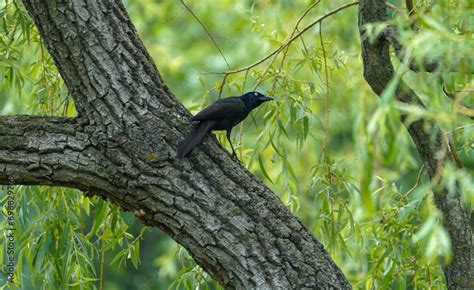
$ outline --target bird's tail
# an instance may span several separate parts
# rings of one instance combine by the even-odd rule
[[[204,121],[196,125],[188,137],[179,144],[177,154],[177,158],[182,158],[186,157],[190,153],[191,153],[195,146],[201,143],[202,139],[209,133],[211,128],[213,124],[213,121]]]

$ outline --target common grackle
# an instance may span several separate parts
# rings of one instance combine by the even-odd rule
[[[239,97],[230,97],[221,99],[214,102],[202,110],[196,115],[192,117],[192,121],[198,121],[190,135],[179,144],[177,154],[177,158],[184,158],[192,151],[194,147],[201,143],[202,139],[212,130],[226,130],[226,136],[232,148],[232,155],[236,157],[235,151],[230,139],[232,128],[246,118],[249,113],[264,102],[272,100],[274,99],[257,92],[249,92]]]

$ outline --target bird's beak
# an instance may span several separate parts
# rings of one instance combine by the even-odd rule
[[[273,98],[265,96],[261,96],[260,95],[259,100],[263,102],[274,100]]]

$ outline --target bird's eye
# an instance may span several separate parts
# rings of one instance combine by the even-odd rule
[[[255,96],[258,96],[258,93],[254,93]]]

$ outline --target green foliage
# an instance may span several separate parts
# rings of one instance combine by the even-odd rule
[[[176,275],[176,279],[167,289],[184,289],[188,290],[197,289],[202,289],[206,290],[211,289],[222,289],[215,281],[210,282],[210,277],[201,267],[197,265],[192,258],[185,249],[178,245],[177,254],[181,269]]]
[[[274,97],[277,101],[265,104],[235,131],[239,156],[253,173],[264,181],[322,242],[356,289],[410,289],[445,288],[441,266],[451,259],[450,240],[441,224],[442,215],[434,205],[431,186],[410,137],[400,122],[400,113],[406,113],[408,123],[423,118],[435,120],[454,145],[465,166],[462,170],[446,165],[439,178],[451,191],[458,182],[469,207],[474,200],[474,126],[469,118],[459,113],[463,107],[474,107],[472,71],[466,59],[474,54],[472,1],[417,1],[416,29],[412,29],[402,3],[390,1],[401,8],[390,11],[392,24],[400,29],[401,41],[415,60],[443,58],[443,66],[434,73],[413,73],[393,55],[398,76],[378,100],[364,81],[361,66],[356,7],[348,8],[316,25],[275,57],[246,71],[227,76],[224,83],[221,75],[201,73],[227,71],[225,63],[203,29],[183,7],[174,1],[125,1],[133,21],[168,85],[193,113],[222,95],[237,95],[258,85],[258,90]],[[18,247],[17,283],[25,289],[61,288],[76,289],[99,288],[102,280],[106,289],[164,289],[214,289],[219,287],[191,258],[188,253],[158,231],[145,229],[115,206],[96,198],[90,199],[74,190],[54,188],[17,186],[16,190]],[[18,1],[4,0],[0,2],[0,114],[26,113],[73,116],[75,112],[67,91],[29,18]],[[186,1],[211,33],[234,69],[253,63],[280,46],[290,37],[301,14],[312,2],[308,1],[226,1],[216,6],[215,1]],[[399,103],[393,97],[395,86],[402,79],[421,96],[427,108]],[[344,3],[338,0],[319,3],[301,20],[300,29],[318,17]],[[381,31],[381,26],[372,26],[372,37]],[[220,141],[227,146],[225,135],[219,134]]]
[[[33,113],[43,115],[68,115],[75,114],[71,99],[67,96],[67,90],[51,58],[43,45],[40,37],[26,11],[19,1],[3,0],[0,3],[0,16],[2,20],[0,24],[0,82],[4,85],[0,86],[0,105],[2,114],[17,113]],[[5,96],[17,96],[12,98]]]

